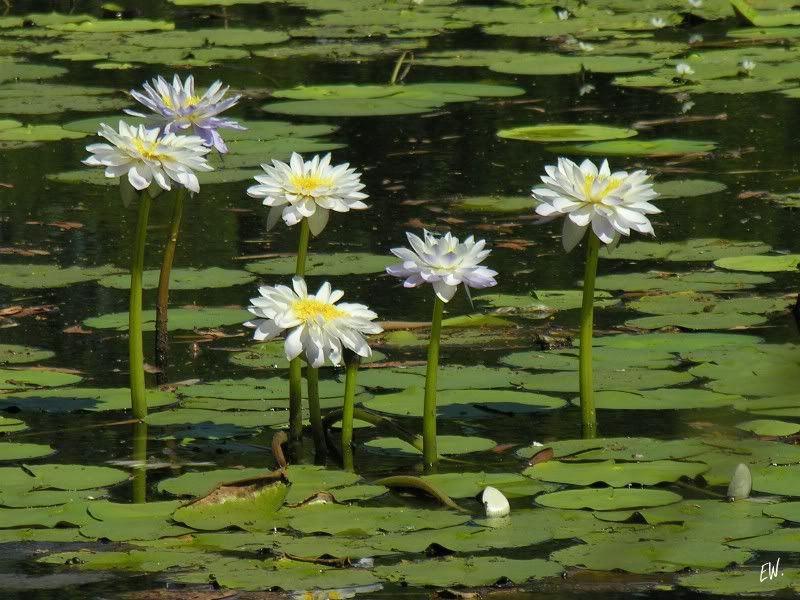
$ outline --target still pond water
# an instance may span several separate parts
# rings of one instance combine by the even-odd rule
[[[428,597],[436,588],[501,586],[484,593],[517,598],[706,597],[800,591],[800,451],[795,445],[800,427],[800,351],[792,309],[798,289],[798,123],[800,19],[789,2],[761,0],[737,17],[728,1],[460,2],[186,0],[119,3],[11,0],[0,25],[0,408],[0,581],[5,599],[162,598],[145,591],[189,586],[217,599],[213,585],[244,591],[334,589],[370,597]],[[437,230],[487,238],[499,286],[449,303],[446,316],[483,315],[475,327],[445,329],[438,421],[447,457],[431,480],[467,510],[462,513],[370,483],[387,475],[422,475],[420,455],[384,428],[357,428],[356,475],[343,472],[332,457],[325,470],[314,466],[310,435],[302,465],[289,466],[290,494],[269,520],[231,516],[225,525],[174,514],[183,500],[209,492],[217,483],[275,468],[270,442],[285,420],[286,365],[276,344],[257,347],[241,324],[258,284],[288,283],[296,232],[281,226],[266,232],[267,208],[243,193],[262,162],[293,152],[324,152],[363,171],[370,209],[336,216],[310,248],[324,259],[308,272],[311,289],[327,278],[352,301],[364,301],[387,322],[430,319],[430,288],[406,290],[382,272],[390,248],[406,244],[404,231]],[[148,429],[127,422],[127,275],[136,220],[136,207],[124,207],[115,188],[81,165],[101,119],[114,124],[131,102],[125,92],[156,76],[193,73],[200,87],[221,79],[244,98],[230,113],[252,132],[227,135],[232,150],[186,206],[173,278],[170,359],[162,375],[147,375],[153,391]],[[581,443],[574,348],[584,253],[562,251],[559,225],[535,225],[529,190],[556,156],[609,158],[614,169],[644,168],[655,175],[662,213],[652,218],[658,240],[631,239],[599,264],[595,368],[601,440]],[[425,328],[375,339],[376,362],[361,369],[359,402],[418,431]],[[174,197],[164,193],[152,211],[145,267],[158,270]],[[476,495],[490,483],[512,499],[511,524],[484,520]],[[725,491],[737,463],[747,463],[753,475],[753,501],[724,502]],[[321,390],[325,409],[339,406],[343,373],[325,368]],[[327,489],[342,505],[289,507]],[[532,141],[498,131],[549,123],[569,126],[531,132]],[[760,582],[761,564],[781,558],[782,578]],[[555,449],[555,460],[528,467],[540,443]],[[153,363],[151,332],[147,332],[144,358]],[[155,290],[145,289],[145,310],[154,307]],[[577,125],[611,125],[598,133]]]

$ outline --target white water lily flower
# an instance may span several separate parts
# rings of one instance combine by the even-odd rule
[[[703,0],[687,0],[691,7],[696,8],[701,8],[703,4]]]
[[[689,45],[690,44],[696,44],[701,43],[705,40],[704,39],[703,35],[699,34],[691,34],[688,40]]]
[[[260,297],[251,299],[252,305],[247,309],[259,319],[244,323],[247,327],[255,328],[254,339],[261,341],[271,340],[284,331],[288,331],[284,347],[287,359],[291,360],[303,353],[312,367],[318,368],[328,360],[334,365],[342,364],[343,346],[364,358],[371,356],[371,350],[363,334],[381,334],[382,328],[374,321],[378,316],[365,305],[353,303],[336,304],[343,296],[343,292],[332,288],[329,282],[324,282],[316,294],[309,294],[303,277],[295,276],[292,280],[292,289],[284,285],[259,287]]]
[[[503,517],[507,516],[510,512],[510,506],[508,500],[500,491],[493,487],[487,486],[484,490],[481,496],[481,500],[484,506],[486,516],[490,518]]]
[[[532,196],[539,202],[535,210],[546,222],[566,214],[561,241],[568,252],[577,245],[584,236],[590,224],[595,235],[605,244],[617,244],[620,235],[629,235],[631,230],[655,235],[652,226],[646,215],[662,212],[650,203],[658,194],[654,191],[650,176],[643,169],[629,173],[622,171],[611,173],[606,159],[599,168],[587,158],[580,166],[568,159],[559,158],[557,166],[545,166],[546,175],[540,178],[546,187],[532,189]]]
[[[568,20],[570,16],[570,12],[566,10],[562,9],[560,9],[556,11],[557,18],[562,21]]]
[[[200,137],[169,134],[159,138],[159,130],[145,128],[142,124],[135,128],[120,120],[117,132],[105,123],[101,124],[98,134],[110,142],[90,145],[85,148],[93,155],[82,162],[91,166],[105,166],[105,176],[111,178],[119,177],[127,173],[130,184],[137,190],[149,188],[153,181],[164,190],[171,190],[171,181],[176,182],[195,193],[199,191],[199,183],[194,171],[209,171],[213,170],[206,160],[205,155],[210,152]]]
[[[330,165],[331,157],[330,153],[321,158],[317,154],[312,160],[304,162],[300,154],[293,152],[289,164],[273,159],[272,165],[262,164],[265,175],[254,176],[259,185],[251,186],[246,192],[253,198],[264,198],[263,204],[272,207],[268,216],[267,229],[271,229],[281,216],[287,225],[292,226],[307,218],[311,233],[315,236],[322,232],[328,221],[329,211],[342,212],[369,208],[362,200],[369,197],[360,191],[365,187],[360,181],[360,175],[346,163],[335,166]]]
[[[580,88],[578,92],[580,96],[583,96],[593,92],[597,88],[592,84],[585,84]]]
[[[583,41],[579,41],[578,44],[579,49],[585,52],[590,52],[594,50],[595,46],[589,43]]]
[[[746,75],[750,75],[755,68],[756,64],[754,60],[748,59],[743,59],[740,64],[740,68]]]
[[[690,65],[686,63],[678,63],[675,67],[676,72],[679,77],[683,78],[687,76],[691,75],[695,73]]]
[[[171,86],[164,78],[160,76],[143,85],[144,93],[134,90],[130,92],[133,97],[153,113],[145,114],[129,109],[124,110],[127,114],[154,120],[162,126],[165,134],[174,133],[184,129],[192,128],[194,134],[202,138],[206,146],[215,147],[219,153],[226,153],[228,149],[217,129],[225,128],[242,130],[246,129],[234,120],[217,116],[234,105],[242,98],[238,95],[225,99],[229,87],[224,87],[221,81],[215,81],[202,96],[196,95],[193,76],[189,75],[183,83],[176,73]]]
[[[661,17],[652,17],[650,20],[650,24],[654,27],[658,29],[663,28],[666,26],[666,21]]]
[[[485,240],[475,241],[473,236],[468,237],[463,243],[449,233],[439,238],[424,229],[423,239],[411,233],[406,234],[412,248],[395,248],[391,250],[394,255],[403,260],[402,264],[387,267],[386,272],[393,276],[405,279],[404,287],[415,287],[425,283],[431,283],[436,294],[443,302],[447,302],[452,298],[460,284],[470,287],[481,289],[497,285],[494,277],[499,273],[479,264],[490,254],[491,250],[484,250]]]

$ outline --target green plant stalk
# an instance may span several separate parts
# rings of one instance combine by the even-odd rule
[[[138,217],[134,250],[131,269],[131,278],[129,308],[129,373],[132,409],[134,417],[141,420],[147,416],[147,407],[145,391],[145,380],[142,327],[142,280],[144,265],[144,257],[147,229],[151,200],[149,193],[146,189],[140,194]]]
[[[132,459],[138,464],[133,468],[132,487],[132,502],[141,504],[146,502],[147,472],[146,468],[147,456],[148,427],[147,423],[141,421],[134,424],[133,441],[133,450]]]
[[[302,362],[300,356],[290,361],[289,380],[289,441],[296,461],[298,459],[302,446]],[[296,276],[304,277],[310,235],[310,231],[307,218],[303,218],[300,223],[297,258],[295,272]]]
[[[318,369],[309,365],[306,368],[306,374],[308,390],[308,399],[310,418],[315,449],[315,458],[317,462],[321,463],[325,462],[327,452],[324,429],[322,424],[322,420],[319,395]]]
[[[168,318],[169,291],[170,279],[182,218],[186,189],[182,186],[177,189],[168,238],[163,254],[157,293],[155,339],[155,364],[161,371],[162,376],[166,371],[169,349]]]
[[[582,431],[584,438],[593,438],[597,436],[597,422],[593,394],[592,365],[593,312],[594,290],[598,263],[599,251],[601,242],[593,232],[589,231],[586,246],[587,252],[583,288],[583,292],[580,327],[579,378]]]
[[[426,466],[434,466],[438,459],[437,446],[436,421],[437,375],[439,358],[440,340],[444,303],[437,295],[434,304],[427,358],[427,364],[423,411],[423,458]]]
[[[358,355],[352,355],[347,362],[346,368],[345,387],[342,415],[341,445],[344,465],[346,470],[353,470],[353,449],[352,445],[353,435],[353,426],[357,375],[360,361]]]

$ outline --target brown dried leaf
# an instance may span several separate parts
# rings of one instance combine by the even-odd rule
[[[57,221],[48,224],[47,226],[56,227],[62,230],[70,230],[83,228],[84,224],[77,222],[61,221]]]
[[[46,313],[56,312],[60,309],[55,305],[50,304],[48,305],[42,305],[27,307],[20,305],[14,305],[1,309],[0,310],[0,317],[11,317],[22,318],[31,316],[35,316]]]
[[[541,450],[534,455],[528,462],[528,466],[531,466],[551,460],[554,456],[554,451],[548,447]]]
[[[27,257],[36,256],[46,256],[50,255],[50,252],[45,250],[31,249],[8,247],[0,247],[0,254],[15,255],[23,256]]]
[[[73,325],[62,330],[63,333],[69,334],[90,335],[94,331],[85,329],[80,325]]]

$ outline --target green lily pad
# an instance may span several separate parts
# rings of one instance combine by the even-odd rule
[[[358,252],[347,253],[346,252],[322,255],[309,254],[307,260],[306,275],[342,275],[379,273],[384,272],[386,267],[397,262],[396,258],[392,256],[362,253]],[[295,273],[296,257],[281,257],[246,264],[244,269],[260,275],[289,275]]]
[[[21,369],[0,369],[0,391],[5,391],[7,392],[17,390],[22,391],[35,388],[49,388],[70,385],[78,382],[83,379],[78,375],[56,371],[29,369],[25,370]]]
[[[590,141],[620,139],[636,136],[638,132],[634,129],[592,124],[545,124],[498,130],[497,136],[501,138],[527,141],[542,142],[575,141]]]
[[[23,289],[39,289],[64,287],[78,283],[89,282],[111,274],[119,273],[121,270],[109,265],[97,267],[81,267],[75,266],[63,268],[55,265],[39,264],[8,264],[0,266],[0,283],[6,286]]]
[[[800,502],[794,501],[792,502],[784,502],[764,508],[764,514],[768,516],[774,517],[795,523],[800,522]]]
[[[71,387],[62,389],[43,389],[18,392],[0,396],[0,408],[13,408],[24,411],[38,411],[55,413],[79,411],[101,411],[126,410],[130,408],[131,403],[130,392],[129,388],[92,388]],[[156,390],[146,390],[147,407],[153,408],[167,405],[177,402],[177,398],[174,393]]]
[[[508,390],[442,390],[437,393],[437,414],[445,418],[480,418],[496,413],[512,415],[528,413],[560,408],[566,405],[565,401],[559,398],[524,391]],[[374,396],[364,401],[364,405],[371,410],[397,415],[422,417],[423,411],[423,388],[412,387],[398,393]]]
[[[758,419],[737,424],[737,428],[745,431],[749,431],[759,436],[780,437],[790,436],[800,431],[800,425],[794,423],[783,421],[768,419]]]
[[[653,140],[625,140],[605,141],[579,145],[554,147],[549,149],[554,152],[568,152],[574,154],[579,154],[609,156],[641,156],[655,158],[680,156],[692,154],[706,154],[712,152],[716,147],[716,142],[705,140],[693,140],[665,138]]]
[[[489,485],[499,490],[508,498],[516,498],[534,496],[542,492],[553,491],[554,486],[534,480],[516,473],[488,473],[482,472],[443,473],[423,476],[421,478],[435,486],[452,498],[475,498]]]
[[[694,378],[690,373],[661,369],[653,370],[645,368],[631,368],[623,371],[610,370],[597,370],[594,375],[594,390],[599,391],[632,391],[645,390],[678,385],[691,382]],[[521,385],[526,389],[549,392],[578,393],[579,383],[573,372],[566,371],[547,373],[539,373],[526,376]]]
[[[770,442],[752,438],[731,440],[709,440],[706,444],[707,450],[701,454],[696,455],[692,460],[704,462],[711,468],[701,476],[709,485],[718,486],[727,486],[730,482],[737,465],[741,463],[747,465],[752,472],[759,471],[775,464],[780,465],[787,465],[800,463],[800,449],[795,446],[779,442]]]
[[[721,258],[713,263],[718,267],[731,270],[757,272],[771,272],[792,271],[796,272],[800,267],[800,254],[786,254],[788,255],[770,256],[740,256],[725,258]]]
[[[605,247],[599,255],[604,258],[628,260],[699,261],[714,261],[721,258],[770,252],[772,246],[759,242],[754,242],[699,238],[688,240],[684,242],[669,242],[663,243],[638,241],[622,244],[610,252]]]
[[[484,213],[513,213],[533,210],[537,203],[532,197],[498,196],[476,196],[457,199],[453,205],[460,210],[467,212]]]
[[[714,408],[733,405],[741,396],[721,394],[707,390],[688,388],[665,388],[635,392],[613,391],[600,391],[595,393],[595,407],[601,409],[624,410],[679,410]],[[580,404],[580,398],[575,398],[571,401],[576,405]]]
[[[168,327],[170,331],[177,330],[188,330],[210,328],[228,325],[239,325],[248,320],[249,313],[243,309],[222,307],[195,307],[191,308],[176,308],[170,309]],[[114,329],[118,331],[128,331],[128,312],[121,312],[92,317],[84,320],[84,324],[89,327],[103,329]],[[143,317],[143,331],[153,331],[155,327],[155,310],[144,310]]]
[[[622,371],[634,367],[643,367],[651,369],[666,369],[678,366],[680,362],[678,358],[671,353],[658,350],[649,350],[641,349],[635,353],[628,350],[605,346],[600,346],[594,354],[593,359],[594,368],[600,370],[611,370]],[[577,371],[579,367],[579,350],[566,349],[518,352],[500,358],[500,362],[507,365],[528,369],[538,370]]]
[[[126,542],[134,540],[148,540],[189,534],[191,530],[175,525],[171,520],[171,515],[181,504],[175,501],[159,502],[149,502],[145,504],[123,504],[105,501],[89,504],[88,511],[93,520],[81,527],[81,533],[84,537],[92,539],[105,539],[116,542]]]
[[[17,128],[4,130],[0,131],[0,141],[25,142],[37,142],[52,141],[68,139],[79,139],[85,137],[85,134],[69,131],[58,125],[27,125]]]
[[[605,348],[616,348],[626,350],[658,350],[668,352],[690,352],[709,349],[721,349],[738,348],[760,344],[764,339],[754,336],[718,333],[648,333],[644,334],[626,334],[598,337],[593,340],[593,345]]]
[[[0,526],[4,528],[34,527],[45,528],[66,527],[75,528],[89,523],[92,519],[87,510],[92,501],[76,501],[56,506],[26,508],[28,509],[10,508],[0,509]]]
[[[475,297],[475,301],[485,302],[493,307],[501,309],[509,309],[512,314],[526,315],[531,313],[544,315],[561,310],[568,310],[580,308],[582,303],[582,290],[533,290],[527,295],[486,294]],[[596,291],[594,295],[594,308],[603,308],[617,304],[619,300],[613,298],[609,292],[601,291]]]
[[[13,344],[0,344],[0,365],[5,364],[15,364],[44,361],[54,357],[55,353],[51,351],[28,346],[17,345]]]
[[[58,66],[35,64],[23,61],[16,60],[6,57],[0,57],[0,82],[25,80],[32,81],[53,78],[67,73],[67,69]]]
[[[771,283],[772,279],[762,275],[747,275],[739,273],[735,274],[715,271],[693,271],[681,273],[650,271],[645,273],[617,274],[601,276],[596,279],[597,288],[608,290],[623,290],[627,292],[642,291],[660,291],[664,292],[693,291],[732,291],[750,289],[757,285]]]
[[[437,378],[437,390],[441,390],[511,388],[525,380],[525,375],[512,369],[479,365],[470,366],[458,365],[448,365],[439,367]],[[409,367],[407,368],[377,368],[365,369],[359,372],[358,383],[366,388],[395,389],[399,390],[414,387],[424,388],[426,367]]]
[[[6,435],[26,430],[28,427],[24,421],[17,419],[8,417],[0,416],[0,436]]]
[[[457,455],[478,452],[484,452],[493,448],[498,444],[494,441],[486,438],[449,435],[437,436],[437,451],[443,455]],[[370,440],[364,446],[370,449],[391,454],[422,454],[415,447],[399,438],[387,437]]]
[[[132,32],[138,32],[158,30],[167,31],[175,29],[174,23],[164,21],[143,19],[106,19],[100,20],[89,19],[78,22],[65,22],[46,26],[57,31],[63,31],[89,33]]]
[[[654,189],[659,195],[659,200],[675,198],[686,198],[702,196],[716,193],[726,190],[727,186],[720,182],[698,179],[681,179],[683,180],[660,181],[655,184]]]
[[[330,491],[336,495],[337,490],[333,489],[353,484],[361,478],[356,474],[344,471],[327,469],[323,467],[308,465],[293,465],[287,470],[286,475],[291,485],[285,500],[289,504],[301,502],[306,499],[321,491]],[[374,486],[382,488],[382,493],[387,490],[381,486]]]
[[[564,75],[578,73],[583,70],[598,73],[627,73],[653,70],[659,67],[662,63],[642,57],[626,56],[567,56],[549,53],[528,53],[506,61],[498,61],[489,65],[490,70],[501,73],[524,75]],[[496,28],[488,31],[498,32]]]
[[[56,451],[48,445],[27,443],[0,442],[0,461],[15,461],[39,458],[53,454]]]
[[[553,577],[560,575],[563,569],[558,563],[537,559],[520,560],[495,557],[449,557],[440,559],[403,563],[397,565],[377,567],[374,572],[389,581],[411,585],[444,588],[455,586],[464,586],[471,587],[492,585],[502,580],[520,583],[536,578]]]
[[[706,572],[680,576],[677,581],[680,586],[703,593],[724,596],[731,596],[750,595],[757,596],[791,587],[795,589],[800,589],[800,570],[780,568],[781,577],[767,578],[762,579],[761,564],[749,569],[730,570],[719,572]]]
[[[199,497],[207,495],[211,490],[219,484],[254,477],[268,473],[267,469],[249,468],[241,469],[220,469],[205,471],[188,472],[176,477],[163,480],[157,484],[157,488],[159,492],[179,497]]]
[[[707,470],[708,466],[703,463],[681,462],[668,460],[634,463],[622,463],[610,460],[601,462],[565,462],[552,460],[537,464],[522,471],[524,475],[532,478],[550,482],[584,486],[601,483],[617,488],[634,484],[651,485],[676,481],[684,477],[693,478]]]
[[[227,425],[242,428],[254,428],[274,426],[288,422],[288,411],[279,410],[260,413],[254,413],[254,411],[225,411],[179,408],[164,411],[151,413],[146,417],[146,421],[151,425],[158,427],[166,427],[176,425]]]
[[[545,494],[536,497],[536,503],[546,507],[568,509],[615,510],[638,508],[671,504],[681,500],[681,496],[672,492],[664,490],[622,488],[587,488],[585,489],[567,490]]]
[[[36,479],[35,487],[43,489],[51,489],[72,491],[73,490],[86,490],[111,486],[128,480],[128,473],[118,469],[108,467],[84,465],[46,464],[44,465],[26,465],[26,469],[33,474]]]
[[[545,447],[551,448],[554,453],[554,458],[567,458],[581,460],[652,461],[661,460],[675,460],[695,456],[709,449],[698,440],[657,440],[650,438],[635,438],[605,438],[565,440],[547,443]],[[525,448],[520,450],[516,453],[523,458],[530,458],[543,449],[542,445]]]
[[[212,288],[225,288],[250,283],[255,279],[253,275],[244,271],[213,267],[205,269],[185,268],[172,269],[170,277],[170,290],[190,290]],[[100,286],[120,289],[130,289],[130,276],[124,274],[102,277],[98,282]],[[144,289],[157,289],[160,270],[148,270],[143,272],[143,280],[142,285]]]
[[[239,366],[256,369],[268,369],[285,368],[289,365],[286,357],[284,340],[279,340],[263,343],[257,343],[240,352],[231,353],[230,362]],[[335,393],[341,395],[340,385],[334,393],[330,380],[322,380],[320,384],[320,393],[324,398],[328,394]],[[367,358],[361,358],[361,363],[366,364],[386,360],[385,354],[373,349],[371,356]],[[281,393],[286,394],[286,382],[281,383]]]
[[[773,494],[785,496],[800,496],[800,465],[783,465],[779,466],[770,466],[752,471],[752,489],[756,491],[768,494]],[[765,514],[780,517],[774,510],[765,510]],[[794,520],[787,517],[781,517],[788,520]]]
[[[41,563],[61,566],[66,565],[78,565],[81,570],[100,571],[120,571],[144,573],[155,573],[175,568],[192,568],[197,569],[203,567],[209,561],[209,554],[205,552],[192,552],[183,550],[167,549],[157,549],[118,551],[104,551],[100,552],[85,549],[51,554],[39,559]]]
[[[760,315],[735,313],[731,312],[708,312],[710,313],[675,314],[659,315],[628,320],[624,323],[629,327],[645,329],[658,329],[666,327],[679,327],[684,329],[699,330],[732,329],[749,327],[766,322],[766,318]]]

